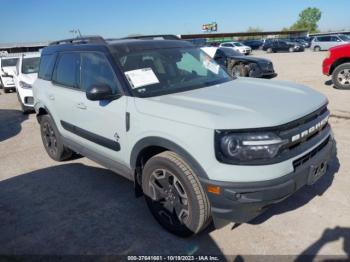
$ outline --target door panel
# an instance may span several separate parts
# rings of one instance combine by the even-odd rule
[[[115,160],[119,162],[128,163],[129,159],[123,159],[127,144],[126,137],[126,117],[127,97],[123,96],[117,99],[110,101],[107,100],[95,101],[88,100],[84,94],[76,103],[75,108],[77,120],[72,124],[77,127],[75,132],[80,136],[81,142],[87,150],[95,152],[99,155]],[[81,91],[85,91],[93,86],[102,84],[107,85],[112,89],[114,93],[118,92],[119,83],[107,58],[103,53],[95,52],[85,52],[81,54]]]

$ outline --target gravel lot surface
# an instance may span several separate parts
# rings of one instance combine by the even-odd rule
[[[321,75],[321,65],[325,52],[317,53],[311,52],[266,54],[257,50],[254,55],[268,58],[272,60],[278,75],[277,79],[292,81],[308,85],[326,95],[332,115],[330,121],[334,131],[338,147],[338,157],[332,160],[328,173],[313,186],[303,188],[292,197],[274,206],[250,224],[244,224],[232,230],[232,224],[216,231],[212,228],[190,239],[177,238],[163,230],[151,216],[142,198],[134,199],[132,183],[85,158],[59,163],[52,161],[47,155],[42,145],[38,126],[34,114],[27,116],[21,114],[15,93],[5,94],[0,89],[0,254],[95,254],[99,255],[120,254],[200,254],[239,255],[290,255],[297,256],[302,254],[345,255],[350,256],[350,119],[350,91],[334,89],[328,77]]]

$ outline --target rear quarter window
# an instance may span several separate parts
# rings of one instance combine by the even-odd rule
[[[53,70],[55,62],[55,55],[51,54],[49,55],[42,55],[40,61],[38,76],[38,78],[46,80],[51,80]]]

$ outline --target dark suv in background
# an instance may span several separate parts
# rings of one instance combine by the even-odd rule
[[[287,52],[287,51],[292,52],[301,52],[305,50],[305,48],[301,45],[299,43],[291,42],[283,40],[266,40],[262,48],[263,50],[268,52],[268,53],[284,51]]]
[[[248,40],[241,42],[245,45],[250,47],[254,50],[261,49],[261,48],[263,45],[263,41],[259,40]]]

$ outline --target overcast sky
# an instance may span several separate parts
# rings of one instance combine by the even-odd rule
[[[106,37],[120,37],[132,34],[160,34],[165,33],[176,34],[201,33],[201,24],[217,21],[219,32],[237,32],[246,31],[249,26],[258,27],[264,30],[279,30],[292,24],[296,21],[301,10],[309,6],[319,8],[322,12],[322,17],[319,23],[320,30],[333,30],[350,29],[350,0],[300,0],[296,1],[260,0],[223,0],[219,1],[211,0],[128,0],[122,1],[116,0],[5,0],[0,0],[2,13],[0,14],[1,24],[0,43],[15,42],[41,41],[65,38],[73,36],[69,30],[78,28],[84,34],[88,35],[97,34]]]

